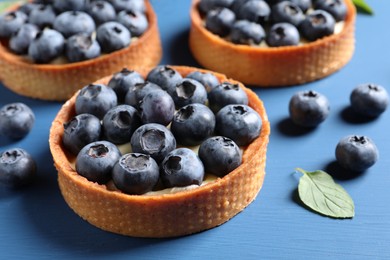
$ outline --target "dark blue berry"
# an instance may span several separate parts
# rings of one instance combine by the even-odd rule
[[[386,109],[389,103],[389,96],[385,88],[381,86],[376,84],[369,83],[367,84],[362,84],[356,87],[352,92],[350,96],[350,100],[351,106],[355,112],[361,115],[371,117],[376,117],[383,113]]]
[[[236,17],[235,13],[229,9],[221,7],[222,8],[217,8],[212,10],[207,13],[205,20],[205,27],[211,32],[222,37],[227,36],[230,32],[233,25],[235,21]]]
[[[281,22],[289,23],[297,27],[305,18],[304,14],[300,7],[292,2],[288,1],[284,1],[272,6],[270,20],[274,23],[283,23]]]
[[[117,21],[124,25],[130,32],[133,38],[134,37],[138,37],[142,35],[147,29],[149,24],[146,16],[144,13],[131,11],[122,11],[118,13],[117,17]]]
[[[152,69],[148,74],[146,80],[156,84],[162,88],[162,89],[167,91],[170,94],[174,92],[175,90],[176,85],[180,80],[181,82],[182,76],[176,70],[168,66],[165,66],[161,65]]]
[[[129,90],[134,88],[138,84],[144,83],[145,82],[142,76],[137,72],[133,70],[130,70],[126,68],[124,68],[119,72],[115,73],[108,83],[108,86],[114,90],[117,95],[118,99],[119,102],[123,102],[127,93]],[[126,103],[135,107],[136,107],[135,104],[132,104]]]
[[[12,149],[8,149],[0,154],[0,184],[6,187],[11,188],[18,188],[26,185],[31,183],[36,175],[36,164],[34,160],[28,152],[23,149],[19,148]]]
[[[153,83],[147,81],[143,83],[138,83],[129,88],[128,92],[126,94],[125,99],[125,103],[129,105],[133,106],[139,109],[140,106],[142,102],[141,102],[146,95],[157,90],[161,90],[163,89],[159,86]]]
[[[271,15],[271,10],[269,6],[265,1],[261,0],[251,0],[244,3],[243,3],[238,12],[238,19],[248,20],[257,23],[261,24],[265,24],[269,19],[270,13]]]
[[[178,82],[175,88],[175,91],[171,94],[175,104],[176,108],[179,108],[189,104],[198,103],[205,104],[207,100],[207,92],[204,86],[198,81],[192,79],[186,78],[185,78]]]
[[[84,11],[86,7],[87,3],[87,0],[65,0],[67,1],[61,0],[53,0],[53,6],[58,13],[62,13],[68,11]]]
[[[20,11],[11,11],[13,12],[8,12],[1,15],[0,18],[0,37],[8,38],[18,31],[21,26],[27,21],[27,15],[24,13]]]
[[[248,105],[248,98],[246,93],[238,84],[234,84],[229,82],[224,82],[216,86],[213,90],[209,92],[208,96],[209,104],[210,109],[215,113],[216,113],[222,108],[227,105],[232,104],[241,104]]]
[[[217,77],[211,73],[208,72],[194,71],[190,73],[185,77],[188,78],[193,79],[198,81],[206,88],[207,92],[211,91],[213,88],[219,84],[219,81]]]
[[[113,181],[116,187],[125,193],[139,195],[143,194],[152,190],[157,183],[159,178],[159,167],[155,160],[148,155],[141,154],[137,153],[130,153],[122,156],[116,164],[113,169],[112,175]]]
[[[198,7],[199,11],[203,14],[205,14],[211,10],[216,8],[221,7],[230,8],[235,1],[236,0],[201,0],[198,5]]]
[[[92,59],[97,57],[101,55],[101,50],[100,46],[96,40],[90,35],[84,33],[80,33],[72,36],[67,39],[65,47],[65,51],[67,59],[71,62],[77,62]]]
[[[234,0],[234,1],[231,6],[230,9],[236,13],[237,15],[242,5],[251,0]]]
[[[326,119],[330,111],[330,107],[328,99],[323,95],[314,91],[310,90],[308,91],[300,91],[293,95],[290,100],[289,105],[289,109],[290,119],[296,124],[300,126],[307,127],[316,127]]]
[[[50,5],[41,4],[36,6],[36,7],[32,9],[29,15],[28,20],[29,23],[37,25],[38,27],[42,29],[46,27],[52,27],[53,24],[56,18],[56,14],[54,10],[51,5]]]
[[[272,26],[267,35],[267,36],[266,40],[268,45],[272,47],[289,46],[294,46],[299,44],[300,39],[300,35],[298,30],[294,25],[287,23],[277,23],[273,25]]]
[[[95,116],[91,114],[81,114],[75,116],[69,121],[64,124],[64,132],[62,140],[64,145],[66,149],[75,155],[77,155],[82,148],[86,145],[93,142],[100,140],[101,136],[101,124],[99,119]]]
[[[100,45],[103,52],[110,53],[124,48],[130,45],[131,39],[131,35],[128,29],[123,25],[119,23],[114,21],[110,21],[103,24],[98,27],[96,33],[96,38]]]
[[[250,107],[246,105],[227,105],[220,110],[216,115],[216,130],[217,134],[227,137],[233,140],[236,144],[240,146],[244,146],[248,145],[255,139],[259,136],[262,125],[261,119],[257,112]]]
[[[17,33],[12,36],[9,41],[9,47],[14,53],[19,54],[27,54],[28,50],[28,48],[30,44],[39,32],[39,28],[36,25],[27,23],[21,26]]]
[[[205,168],[205,172],[213,174],[217,176],[222,177],[229,173],[241,165],[242,161],[242,154],[239,148],[236,143],[232,140],[226,137],[220,136],[215,136],[207,139],[200,145],[198,154]]]
[[[144,0],[110,0],[111,3],[114,7],[117,12],[119,12],[123,10],[129,11],[140,12],[145,12],[146,8]]]
[[[21,4],[19,8],[18,7],[18,11],[20,11],[26,14],[27,15],[29,15],[32,10],[40,4],[37,3],[28,2],[26,3]]]
[[[64,37],[67,38],[73,35],[80,33],[84,33],[90,35],[95,31],[95,24],[91,16],[84,12],[80,11],[66,11],[57,16],[54,22],[53,28],[63,34]]]
[[[101,0],[97,0],[99,1],[91,1],[86,10],[89,15],[94,19],[96,25],[99,25],[109,21],[114,21],[116,18],[116,12],[114,8],[109,2]]]
[[[214,114],[206,105],[200,104],[191,104],[181,108],[176,112],[171,125],[171,130],[176,139],[177,143],[181,145],[188,146],[193,146],[199,144],[207,138],[213,135],[215,127],[215,118]]]
[[[141,119],[143,123],[158,123],[167,126],[171,122],[175,112],[175,105],[174,101],[170,95],[166,91],[156,89],[158,90],[152,91],[145,95],[140,104],[139,108],[141,115]]]
[[[26,105],[22,103],[11,103],[4,106],[0,109],[0,135],[6,136],[13,139],[20,139],[26,136],[31,130],[34,124],[35,120],[35,116],[32,110]]]
[[[102,184],[107,182],[111,179],[112,175],[112,170],[114,166],[121,156],[121,153],[117,147],[117,146],[107,141],[98,141],[89,144],[82,148],[77,156],[76,161],[76,170],[78,174],[85,177],[90,181],[95,182]]]
[[[203,182],[204,174],[204,167],[201,161],[197,155],[191,150],[187,148],[178,148],[169,153],[165,158],[161,164],[160,169],[160,175],[163,185],[168,188],[173,187],[182,187],[192,185],[199,185]]]
[[[65,40],[62,34],[52,29],[47,28],[40,32],[39,32],[29,46],[28,51],[28,55],[34,62],[39,63],[48,63],[62,55],[64,50],[65,44]]]
[[[303,37],[310,41],[313,41],[324,37],[333,34],[335,26],[335,19],[328,12],[321,10],[315,10],[307,15],[305,19],[301,23],[299,29]]]
[[[378,159],[379,153],[377,148],[373,141],[369,137],[363,136],[354,135],[350,135],[345,137],[340,140],[336,147],[335,155],[337,160],[340,165],[346,169],[351,171],[360,172],[364,171],[374,165]]]
[[[232,42],[236,44],[257,45],[261,43],[264,40],[265,36],[265,32],[262,26],[259,24],[245,20],[237,20],[233,25],[231,31],[230,38]]]
[[[316,9],[320,9],[326,11],[332,15],[336,21],[341,21],[345,19],[347,12],[347,7],[344,1],[342,0],[326,0],[322,1],[314,1],[314,8]]]

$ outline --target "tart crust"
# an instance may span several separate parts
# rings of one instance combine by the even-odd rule
[[[58,181],[61,192],[68,205],[80,216],[93,225],[107,231],[124,235],[138,237],[170,237],[186,235],[206,230],[222,224],[240,212],[255,199],[263,184],[265,173],[266,153],[270,132],[270,125],[262,102],[254,92],[240,84],[249,96],[249,105],[258,112],[262,120],[262,129],[259,137],[243,150],[243,164],[224,177],[215,180],[197,188],[171,194],[153,195],[128,195],[118,191],[108,190],[107,186],[88,181],[72,169],[68,154],[62,144],[63,124],[71,119],[75,114],[74,106],[77,93],[63,105],[52,124],[49,141],[55,167],[58,171]],[[189,67],[171,66],[184,76],[195,70],[206,71]],[[228,79],[222,74],[214,73],[220,81],[238,82]],[[98,83],[108,83],[110,75],[98,81]],[[149,69],[137,70],[145,77]]]
[[[355,29],[356,10],[351,0],[344,0],[347,6],[347,15],[341,32],[312,42],[297,46],[279,47],[267,48],[269,47],[253,47],[246,45],[240,45],[229,42],[210,32],[205,28],[197,7],[200,0],[193,0],[190,13],[191,19],[191,26],[189,40],[190,49],[197,61],[205,68],[223,73],[230,77],[247,84],[264,87],[272,87],[294,85],[301,84],[320,79],[337,71],[347,64],[353,55],[355,43],[354,33]]]
[[[149,1],[145,1],[146,5],[146,14],[149,22],[149,26],[142,36],[131,43],[128,47],[109,54],[105,54],[95,59],[75,63],[57,64],[33,64],[23,57],[10,52],[3,43],[0,43],[0,79],[5,86],[18,94],[34,98],[46,100],[63,101],[68,99],[73,95],[75,91],[87,84],[118,71],[127,66],[135,69],[140,68],[154,67],[160,62],[162,55],[162,49],[160,37],[158,29],[157,17]],[[10,9],[16,9],[16,6]]]

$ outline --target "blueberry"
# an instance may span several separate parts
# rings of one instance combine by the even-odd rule
[[[28,51],[28,55],[34,62],[39,63],[48,63],[57,58],[63,54],[65,44],[65,40],[62,34],[52,29],[47,28],[39,32],[29,46]]]
[[[176,112],[171,125],[171,130],[176,139],[177,143],[186,146],[193,146],[199,144],[207,138],[213,135],[215,127],[215,122],[216,122],[214,113],[205,105],[201,104],[191,104],[181,108]]]
[[[175,91],[171,94],[175,104],[176,108],[179,108],[189,104],[198,103],[205,104],[207,100],[207,92],[204,86],[199,82],[195,80],[187,78],[185,78],[178,82],[175,88]]]
[[[199,11],[203,14],[205,14],[211,10],[216,8],[221,7],[230,8],[235,1],[236,0],[201,0],[198,5],[198,7]]]
[[[312,0],[290,0],[291,2],[295,4],[305,13],[307,12],[310,7],[312,7]]]
[[[192,185],[199,185],[203,182],[204,174],[204,167],[201,161],[197,155],[191,150],[187,148],[178,148],[169,153],[165,158],[161,164],[160,169],[160,175],[163,185],[168,188],[173,187],[182,187]]]
[[[21,4],[19,8],[18,7],[18,11],[20,11],[26,14],[27,15],[29,15],[32,10],[33,9],[39,5],[38,3],[26,2],[28,3],[25,3]]]
[[[19,148],[13,148],[5,151],[0,154],[0,184],[6,187],[13,188],[18,188],[26,185],[31,183],[36,175],[36,164],[34,160],[28,152],[23,149]]]
[[[299,25],[305,18],[303,11],[301,10],[299,6],[292,2],[288,1],[284,1],[272,6],[270,20],[274,23],[279,23],[284,22],[289,23],[295,26],[299,26]]]
[[[116,18],[116,12],[114,8],[109,2],[101,0],[97,0],[99,1],[91,1],[86,10],[86,11],[94,20],[96,25],[99,25],[109,21],[114,21]]]
[[[114,166],[121,156],[121,153],[117,147],[117,146],[107,141],[98,141],[89,144],[82,148],[76,158],[76,170],[78,174],[84,177],[90,181],[95,182],[102,184],[108,182],[111,178],[112,174],[112,170]]]
[[[236,144],[240,146],[244,146],[248,145],[255,139],[259,136],[262,125],[261,119],[257,112],[250,107],[246,105],[227,105],[220,110],[216,115],[216,130],[217,134],[227,137],[233,140]]]
[[[389,96],[385,88],[381,86],[376,84],[369,83],[367,84],[362,84],[356,87],[352,92],[350,96],[350,100],[351,106],[355,112],[361,115],[371,117],[376,117],[383,113],[386,109],[389,103]]]
[[[144,13],[131,11],[122,11],[118,13],[117,17],[117,21],[124,25],[130,32],[133,38],[134,37],[138,37],[142,35],[147,29],[149,24],[146,16]]]
[[[152,190],[157,183],[159,178],[159,167],[153,158],[147,155],[136,153],[130,153],[122,156],[116,164],[113,169],[112,175],[113,181],[116,187],[125,193],[139,195],[143,194]]]
[[[122,144],[130,141],[130,139],[135,130],[141,125],[141,121],[137,111],[134,107],[127,105],[120,105],[115,107],[114,107],[107,112],[104,117],[102,123],[105,138],[109,141],[115,144]]]
[[[174,101],[170,95],[166,91],[157,89],[146,94],[143,98],[139,106],[139,108],[141,115],[141,119],[143,123],[158,123],[167,126],[171,122],[175,112],[175,106]]]
[[[199,81],[206,89],[208,93],[210,91],[219,84],[219,81],[217,77],[213,74],[208,72],[194,71],[190,73],[185,77],[188,78],[193,79]]]
[[[231,6],[230,9],[236,13],[237,15],[242,5],[251,0],[234,0],[234,1]]]
[[[146,8],[146,6],[144,0],[110,0],[111,3],[114,7],[117,12],[119,12],[123,10],[130,11],[141,12],[145,12]]]
[[[90,35],[83,33],[79,33],[72,36],[67,39],[65,47],[65,51],[67,59],[71,62],[77,62],[92,59],[100,56],[101,52],[100,46],[96,40]]]
[[[298,30],[294,25],[287,23],[277,23],[273,25],[272,25],[267,36],[266,40],[268,45],[272,47],[289,46],[294,46],[299,44],[300,39],[300,35]]]
[[[271,11],[270,7],[265,1],[261,0],[249,0],[251,1],[246,1],[239,9],[238,14],[238,18],[240,19],[247,20],[264,25],[267,21],[268,22]]]
[[[257,45],[261,43],[264,40],[265,36],[265,32],[262,26],[259,24],[245,20],[237,20],[233,25],[231,31],[230,38],[232,42],[236,44]]]
[[[335,26],[335,19],[328,12],[321,10],[315,10],[307,15],[305,19],[301,23],[299,29],[303,37],[310,41],[313,41],[324,37],[333,34]]]
[[[170,130],[164,126],[159,124],[153,123],[148,123],[150,124],[145,124],[136,129],[136,130],[132,136],[130,141],[133,152],[138,153],[146,154],[151,156],[158,163],[160,163],[168,153],[175,149],[176,149],[176,142],[175,138]]]
[[[68,38],[73,35],[80,33],[84,33],[90,35],[95,31],[95,24],[91,16],[84,12],[80,11],[66,11],[57,16],[52,27],[56,30],[62,33],[64,37]]]
[[[175,87],[176,85],[182,78],[181,74],[174,69],[168,66],[165,66],[161,65],[152,69],[148,74],[146,80],[156,84],[162,88],[164,90],[171,94],[175,91]]]
[[[242,155],[240,150],[236,143],[232,140],[226,137],[220,136],[215,136],[207,139],[200,145],[198,154],[205,168],[205,172],[213,174],[217,176],[222,177],[226,175],[241,165],[242,161]]]
[[[26,105],[22,103],[11,103],[4,106],[0,109],[0,135],[6,136],[13,139],[20,139],[26,136],[31,130],[34,124],[35,120],[35,116],[32,110]]]
[[[141,102],[146,95],[157,90],[162,90],[161,87],[153,83],[147,81],[143,83],[138,83],[131,87],[129,89],[125,97],[125,103],[129,105],[133,106],[139,109],[142,102]]]
[[[66,149],[75,155],[77,155],[84,146],[90,143],[100,140],[101,136],[101,125],[100,121],[95,115],[83,113],[75,116],[69,121],[64,124],[64,133],[62,139],[64,145]]]
[[[58,13],[62,13],[68,11],[82,11],[85,9],[87,4],[87,0],[65,0],[67,1],[61,0],[53,0],[53,6]]]
[[[144,83],[145,82],[142,76],[137,72],[133,70],[130,70],[126,68],[124,68],[119,72],[115,73],[108,83],[108,86],[114,90],[118,98],[118,102],[123,102],[127,93],[130,89],[132,89],[138,84]],[[128,105],[133,105],[135,108],[135,104],[130,104]]]
[[[337,22],[345,19],[347,12],[347,7],[344,1],[342,0],[327,0],[325,1],[314,1],[314,8],[324,10],[331,14]]]
[[[124,48],[130,45],[131,39],[131,35],[128,29],[119,23],[114,21],[110,21],[103,24],[98,27],[96,34],[97,40],[101,46],[102,50],[107,53],[110,53]]]
[[[236,17],[234,12],[227,8],[226,8],[220,7],[222,8],[217,8],[212,10],[207,13],[205,20],[205,25],[207,29],[208,30],[213,33],[222,37],[226,36],[229,34],[232,27],[235,21]]]
[[[75,107],[76,114],[87,113],[92,114],[101,119],[103,118],[106,112],[117,105],[117,98],[115,92],[110,88],[105,85],[101,84],[90,84],[83,87],[80,91],[76,98]]]
[[[300,91],[293,95],[290,100],[289,105],[289,109],[290,119],[296,124],[300,126],[307,127],[316,127],[326,119],[330,111],[330,107],[328,99],[323,95],[314,91],[310,90],[308,91]]]
[[[1,15],[0,18],[0,37],[8,38],[18,31],[21,26],[27,21],[27,15],[24,13],[20,11],[11,11],[13,12],[8,12]]]
[[[378,158],[379,154],[378,150],[376,146],[372,140],[368,137],[364,136],[350,135],[345,137],[340,140],[336,147],[335,155],[337,160],[340,165],[346,169],[351,171],[360,172],[364,171],[375,164]]]
[[[217,86],[211,91],[210,91],[208,95],[209,105],[210,109],[215,113],[216,113],[222,108],[227,105],[232,104],[241,104],[248,105],[248,97],[246,93],[238,84],[234,84],[229,82],[223,82]]]
[[[51,27],[53,24],[56,18],[56,14],[54,10],[51,5],[47,5],[41,4],[36,6],[36,7],[32,9],[29,15],[28,20],[29,23],[37,25],[38,27],[42,29],[46,27]]]
[[[39,32],[39,28],[35,25],[27,23],[24,23],[20,28],[10,39],[9,43],[9,47],[14,53],[19,54],[27,54],[28,50],[28,48],[30,44]]]

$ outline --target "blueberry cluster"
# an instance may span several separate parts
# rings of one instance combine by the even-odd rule
[[[65,56],[69,62],[77,62],[95,58],[104,53],[110,53],[130,45],[132,37],[140,37],[148,27],[149,23],[145,11],[146,7],[143,0],[70,0],[66,1],[60,0],[34,0],[23,4],[16,10],[4,13],[0,17],[0,39],[5,42],[13,53],[20,55],[26,55],[35,63],[49,63],[58,57]]]
[[[248,98],[245,91],[239,85],[228,82],[221,82],[211,73],[196,71],[183,76],[172,67],[160,65],[152,69],[144,79],[137,71],[124,69],[114,74],[107,85],[101,84],[90,84],[81,89],[75,100],[75,116],[64,125],[63,145],[68,151],[76,156],[76,171],[90,181],[105,183],[112,179],[116,187],[128,194],[143,194],[155,188],[158,182],[161,188],[180,187],[201,184],[206,173],[222,177],[238,167],[242,160],[242,153],[239,147],[246,147],[260,134],[262,123],[261,118],[255,110],[248,106]],[[122,155],[117,145],[130,146],[132,152]]]
[[[204,19],[205,27],[211,32],[236,44],[258,45],[264,42],[271,47],[298,45],[303,40],[310,41],[314,41],[334,33],[335,29],[336,23],[345,19],[347,12],[347,8],[343,0],[233,0],[200,0],[198,7],[199,11]]]

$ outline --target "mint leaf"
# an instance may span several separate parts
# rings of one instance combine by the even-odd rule
[[[353,0],[354,5],[357,7],[358,11],[360,11],[368,14],[373,15],[374,13],[372,9],[365,1],[366,0]]]
[[[334,182],[333,178],[326,172],[319,170],[313,172],[309,172],[299,168],[296,170],[304,174],[299,181],[298,190],[299,196],[303,203],[315,211],[324,215],[335,218],[352,218],[354,215],[354,202],[347,192],[338,184]]]

